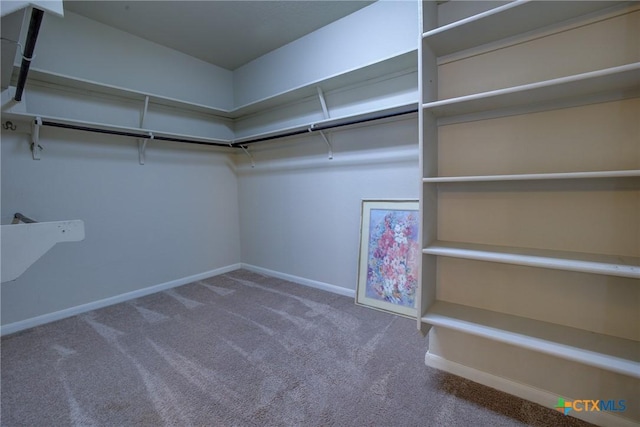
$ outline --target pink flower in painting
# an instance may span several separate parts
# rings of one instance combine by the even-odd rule
[[[370,223],[368,268],[367,275],[367,295],[382,300],[409,307],[414,307],[419,247],[417,240],[417,232],[418,228],[416,215],[411,211],[381,210],[372,210]]]

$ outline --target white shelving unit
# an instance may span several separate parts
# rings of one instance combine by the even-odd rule
[[[579,329],[471,307],[438,301],[421,320],[432,325],[451,329],[518,346],[564,359],[570,360],[636,378],[640,378],[640,360],[637,342],[630,340],[585,331]]]
[[[416,58],[416,51],[414,50],[377,62],[366,65],[362,67],[332,76],[320,81],[313,81],[308,83],[248,104],[236,106],[231,112],[234,118],[240,117],[287,103],[294,102],[303,98],[317,96],[317,87],[321,87],[324,92],[328,92],[385,76],[409,70],[415,70]]]
[[[521,136],[557,110],[587,108],[599,102],[633,102],[640,95],[640,63],[637,54],[626,62],[531,82],[533,72],[527,72],[526,51],[534,49],[538,56],[533,61],[545,61],[543,42],[551,46],[569,43],[571,35],[557,42],[551,41],[555,35],[594,25],[616,25],[607,21],[640,13],[637,5],[622,2],[541,2],[520,0],[438,27],[438,7],[435,2],[422,2],[419,46],[419,131],[421,152],[422,279],[418,294],[418,327],[424,333],[431,331],[426,363],[463,375],[473,371],[476,380],[491,378],[487,384],[507,391],[526,390],[527,386],[514,389],[508,381],[513,372],[506,367],[500,372],[499,360],[506,366],[511,355],[500,353],[498,343],[526,350],[537,361],[537,353],[609,372],[636,381],[640,378],[640,338],[627,339],[615,329],[638,321],[638,311],[635,318],[603,317],[606,332],[575,328],[575,321],[552,323],[544,320],[552,308],[540,307],[521,315],[501,311],[520,291],[523,295],[532,291],[527,287],[556,273],[577,283],[584,275],[600,275],[585,293],[628,292],[622,298],[636,299],[640,288],[640,258],[629,246],[609,247],[602,253],[581,252],[580,237],[567,245],[576,249],[567,251],[552,250],[558,245],[536,246],[544,239],[531,238],[532,245],[482,243],[481,235],[499,234],[498,241],[508,241],[512,232],[518,230],[518,239],[537,231],[519,232],[529,225],[515,214],[524,210],[522,201],[530,195],[548,203],[544,212],[554,212],[552,203],[560,203],[563,214],[556,217],[549,213],[549,229],[538,230],[538,235],[553,235],[553,229],[571,228],[570,233],[579,234],[579,226],[567,221],[572,211],[581,225],[579,212],[557,194],[588,200],[589,194],[607,194],[610,211],[631,219],[629,233],[637,233],[640,208],[635,201],[640,188],[640,135],[632,132],[616,137],[635,147],[637,158],[630,169],[626,160],[603,165],[579,151],[581,134],[565,145],[576,151],[574,156],[586,160],[555,170],[543,167],[548,143],[535,152],[535,142]],[[446,84],[455,85],[455,78],[483,80],[483,72],[520,73],[530,82],[497,89],[479,90],[451,98],[438,98],[441,74],[451,69],[443,65],[486,54],[486,67],[447,76]],[[447,234],[456,224],[451,221],[466,221],[477,226],[475,203],[493,207],[495,219],[484,213],[484,230],[462,241],[459,235],[452,239]],[[514,147],[513,152],[494,152],[473,148],[478,157],[457,162],[447,157],[447,165],[456,165],[458,173],[438,173],[444,157],[465,154],[463,147],[489,144],[490,147]],[[532,374],[531,391],[541,389],[567,397],[581,397],[556,390],[552,378],[545,382],[548,372]],[[470,305],[470,299],[458,304],[454,297],[475,286],[487,286],[477,306]],[[464,172],[462,166],[483,162],[498,166],[493,174],[490,166]],[[468,138],[454,150],[442,146],[454,138]],[[527,152],[535,159],[528,165],[519,152],[527,140]],[[602,310],[594,317],[617,311],[604,298]],[[567,313],[553,313],[552,319],[567,319],[576,308],[567,309]],[[460,126],[443,139],[443,127]],[[526,374],[509,380],[526,385]],[[463,355],[464,339],[475,349]],[[534,401],[537,392],[530,391],[521,395]],[[552,126],[580,126],[580,123],[557,123]],[[493,144],[493,138],[504,138],[504,145]],[[479,283],[459,283],[477,277]],[[528,277],[507,276],[517,271]],[[456,258],[455,267],[443,261]],[[509,54],[518,56],[509,64]],[[492,133],[478,133],[491,127]]]
[[[618,178],[623,178],[640,177],[640,170],[620,170],[618,171],[602,171],[580,172],[550,173],[528,174],[495,175],[475,176],[460,176],[423,178],[423,183],[434,183],[481,182],[504,181],[552,180],[581,179]]]
[[[115,123],[108,123],[71,117],[62,117],[37,111],[27,111],[23,108],[9,108],[3,110],[3,116],[16,120],[30,120],[39,117],[43,119],[78,126],[84,126],[113,131],[150,134],[175,138],[184,138],[204,143],[225,144],[241,143],[255,139],[266,138],[292,132],[303,132],[352,121],[365,120],[382,115],[391,115],[417,110],[417,95],[413,92],[411,102],[397,102],[392,99],[380,102],[376,101],[376,108],[366,105],[363,110],[355,113],[324,115],[318,93],[329,94],[333,91],[340,91],[346,88],[362,86],[397,75],[415,74],[416,52],[410,51],[366,66],[285,91],[252,103],[228,109],[205,105],[75,77],[36,68],[31,68],[27,85],[27,96],[30,85],[78,93],[84,96],[96,96],[136,104],[150,114],[159,109],[171,108],[188,113],[194,113],[211,122],[220,122],[222,127],[239,128],[244,118],[258,115],[290,104],[294,106],[302,100],[310,100],[317,111],[318,119],[308,119],[301,115],[295,125],[270,126],[265,130],[259,127],[257,131],[246,131],[232,130],[224,135],[212,135],[208,136],[148,128],[142,125],[138,128]],[[360,91],[364,97],[370,96],[375,99],[380,95],[375,93],[368,94],[366,89]],[[19,70],[15,67],[14,74]]]
[[[574,252],[508,247],[467,243],[445,242],[438,241],[422,250],[424,254],[459,258],[545,268],[634,278],[640,280],[640,257],[615,256]]]
[[[149,97],[149,103],[166,106],[225,117],[231,117],[230,110],[218,108],[159,95],[125,88],[53,72],[36,68],[31,68],[28,77],[30,82],[37,82],[53,84],[59,87],[97,93],[140,102],[145,102],[145,97]]]
[[[423,110],[432,112],[436,117],[444,117],[468,114],[485,111],[509,108],[525,105],[532,106],[550,101],[587,96],[603,92],[622,91],[635,92],[640,84],[640,62],[616,67],[545,81],[449,99],[428,102],[423,105]]]
[[[417,102],[411,102],[388,106],[373,110],[364,111],[359,113],[319,120],[269,131],[254,133],[234,139],[233,143],[241,143],[251,140],[261,138],[267,138],[276,135],[280,135],[284,133],[308,132],[338,125],[339,126],[353,122],[364,122],[370,120],[374,120],[381,115],[386,116],[391,116],[404,114],[417,111],[418,107]]]
[[[440,57],[521,34],[583,15],[601,10],[612,6],[614,2],[603,1],[577,2],[573,4],[566,2],[553,2],[549,4],[531,0],[517,0],[504,5],[450,24],[437,27],[424,32],[421,36],[436,56]]]

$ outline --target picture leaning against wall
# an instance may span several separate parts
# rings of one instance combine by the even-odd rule
[[[416,317],[415,300],[419,274],[420,247],[419,240],[419,215],[418,200],[362,200],[359,268],[356,298],[357,304],[413,318]]]

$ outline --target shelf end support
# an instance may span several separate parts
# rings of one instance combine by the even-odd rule
[[[36,117],[31,127],[32,132],[31,133],[31,141],[30,148],[32,155],[33,160],[41,160],[41,152],[43,148],[39,143],[39,136],[40,128],[42,125],[42,121],[41,117]]]
[[[319,133],[326,143],[328,147],[328,159],[331,160],[333,159],[333,151],[332,146],[328,138],[323,131],[324,130],[318,130]]]
[[[149,132],[149,137],[148,139],[146,138],[142,140],[138,140],[139,162],[140,166],[145,164],[145,152],[147,144],[150,140],[154,139],[154,136],[152,132]]]
[[[241,145],[240,147],[249,158],[251,162],[251,168],[254,168],[255,166],[255,162],[253,157],[246,147]]]
[[[327,119],[330,117],[326,102],[323,91],[322,90],[320,86],[317,86],[317,91],[320,102],[322,107],[324,118]]]

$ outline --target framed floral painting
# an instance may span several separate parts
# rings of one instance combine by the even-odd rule
[[[358,304],[415,318],[416,314],[415,302],[419,276],[420,247],[419,236],[419,211],[418,202],[414,200],[363,200],[362,205],[359,267],[356,302]]]

